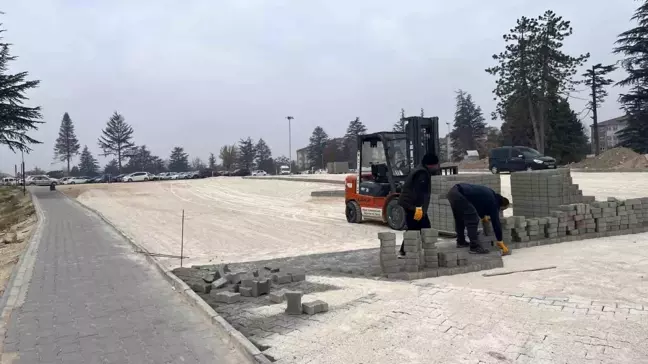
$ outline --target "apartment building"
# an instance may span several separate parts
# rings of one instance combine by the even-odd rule
[[[625,128],[627,119],[627,115],[603,121],[598,123],[599,145],[600,152],[603,152],[608,149],[616,147],[619,143],[617,133]],[[593,138],[595,137],[594,130],[594,126],[590,124],[592,143],[592,153],[595,153],[595,144]]]

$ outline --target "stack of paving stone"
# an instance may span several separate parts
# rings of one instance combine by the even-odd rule
[[[577,184],[573,184],[569,169],[565,168],[560,169],[523,172],[518,172],[511,175],[511,188],[513,208],[515,215],[530,217],[544,217],[549,216],[551,211],[556,210],[559,205],[594,201],[594,197],[588,196],[584,197],[582,192]]]
[[[396,237],[395,233],[391,232],[381,232],[377,234],[380,241],[380,265],[383,273],[387,274],[400,272],[400,270],[396,252]]]
[[[421,235],[423,255],[424,256],[423,261],[424,268],[439,268],[438,253],[436,245],[438,236],[438,231],[434,229],[421,229]]]
[[[515,219],[514,224],[512,231],[512,237],[514,242],[529,242],[529,237],[527,227],[527,219],[523,216],[515,216],[514,219]]]
[[[404,238],[403,245],[404,243],[405,256],[402,260],[404,261],[404,272],[418,272],[420,268],[421,263],[420,258],[420,254],[422,247],[421,235],[420,231],[413,230],[409,230],[404,232]]]
[[[467,266],[467,257],[468,253],[466,248],[461,250],[456,251],[438,252],[438,263],[439,267],[443,267],[452,268],[460,266]]]
[[[441,231],[455,233],[454,220],[451,208],[449,202],[446,197],[447,193],[452,187],[458,183],[467,183],[484,185],[499,193],[501,189],[500,175],[484,174],[461,174],[459,175],[433,176],[431,182],[431,199],[428,208],[428,213],[432,228]]]

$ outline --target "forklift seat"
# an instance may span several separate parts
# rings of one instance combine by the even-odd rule
[[[372,164],[371,167],[371,172],[375,182],[382,183],[389,183],[389,180],[387,175],[388,173],[388,169],[386,164]]]

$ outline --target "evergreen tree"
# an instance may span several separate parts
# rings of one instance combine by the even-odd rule
[[[80,174],[84,176],[92,177],[98,174],[99,165],[97,161],[94,157],[89,150],[87,146],[84,146],[80,156],[79,165],[78,169]]]
[[[483,147],[479,154],[482,156],[486,156],[490,150],[498,147],[502,146],[502,134],[499,128],[493,127],[486,127],[486,136],[484,144],[483,142]]]
[[[358,140],[358,136],[366,134],[367,130],[366,126],[360,121],[359,117],[356,117],[355,119],[349,122],[346,133],[344,137],[344,146],[345,160],[349,161],[350,168],[357,168],[357,158],[356,158],[358,146],[357,144]]]
[[[111,159],[106,165],[103,172],[105,174],[113,175],[117,175],[119,174],[119,170],[117,162],[115,159]]]
[[[77,177],[82,176],[82,175],[80,171],[78,166],[73,166],[70,172],[70,176],[75,177]]]
[[[28,72],[23,72],[12,74],[8,73],[9,67],[9,63],[17,58],[10,55],[9,48],[10,44],[2,42],[3,38],[1,35],[4,31],[0,22],[0,144],[7,145],[10,150],[15,152],[17,150],[27,152],[31,151],[30,144],[38,144],[42,143],[28,136],[27,131],[38,129],[38,124],[43,123],[40,111],[40,107],[28,107],[23,105],[28,99],[25,93],[29,90],[38,87],[40,81],[27,81]]]
[[[274,173],[275,169],[274,166],[274,162],[272,158],[272,153],[270,148],[267,144],[263,139],[259,139],[255,147],[256,154],[255,158],[255,162],[259,170],[262,170],[268,173]]]
[[[310,166],[317,169],[321,169],[325,168],[324,159],[324,154],[326,146],[329,140],[328,134],[324,130],[321,126],[316,126],[309,140],[307,156]]]
[[[546,138],[547,144],[546,154],[554,157],[559,164],[566,164],[582,160],[588,154],[588,140],[583,125],[578,118],[577,114],[572,111],[568,102],[565,98],[556,97],[551,100],[551,105],[548,114],[549,125]]]
[[[241,139],[239,142],[238,152],[239,164],[240,167],[251,171],[254,167],[254,163],[256,155],[255,145],[252,139],[249,137],[246,139]]]
[[[144,171],[155,174],[162,172],[164,169],[164,163],[158,156],[152,155],[151,151],[144,145],[132,148],[129,153],[129,161],[123,169],[129,173]]]
[[[212,153],[210,153],[208,160],[208,167],[210,170],[214,170],[216,169],[216,165],[217,163],[215,155]]]
[[[130,125],[126,123],[124,117],[115,111],[107,123],[106,128],[102,130],[102,136],[98,139],[98,143],[103,152],[103,156],[115,156],[118,164],[118,169],[121,174],[122,163],[131,153],[134,143],[132,142],[133,134],[133,129]]]
[[[173,172],[187,172],[189,169],[189,157],[187,153],[185,153],[183,147],[174,147],[170,155],[168,169]]]
[[[468,150],[479,150],[481,145],[485,141],[486,131],[486,124],[480,107],[473,102],[471,95],[459,89],[456,98],[456,108],[454,124],[454,128],[450,134],[452,147],[452,160],[461,160]]]
[[[625,57],[621,64],[628,74],[626,78],[618,82],[619,86],[630,87],[629,92],[621,94],[619,100],[628,118],[626,127],[617,134],[622,146],[630,148],[639,153],[648,153],[648,74],[647,70],[648,66],[648,1],[644,0],[635,12],[631,19],[636,22],[637,26],[620,34],[616,42],[617,46],[613,51],[617,54],[621,54]]]
[[[80,146],[79,142],[75,134],[73,123],[67,112],[65,112],[62,119],[58,137],[54,149],[55,158],[67,162],[67,173],[70,174],[70,163],[73,157],[79,154]]]
[[[616,65],[606,65],[598,64],[589,69],[583,74],[585,84],[590,90],[590,100],[587,107],[592,113],[592,117],[594,124],[594,135],[591,136],[595,146],[595,154],[598,155],[600,150],[599,143],[600,137],[598,134],[597,122],[598,122],[597,110],[603,103],[608,95],[607,91],[605,87],[611,85],[614,81],[606,76],[617,69]]]
[[[202,159],[198,157],[195,157],[191,162],[191,169],[194,171],[200,171],[206,169],[206,166]]]
[[[396,122],[393,127],[393,131],[396,132],[405,132],[405,110],[402,108],[401,107],[400,117],[399,121]]]
[[[226,145],[220,148],[219,158],[221,159],[223,167],[226,171],[231,171],[234,166],[235,166],[238,159],[238,151],[236,145]]]
[[[490,74],[497,76],[496,87],[493,91],[499,101],[494,115],[510,123],[517,121],[525,122],[525,118],[510,118],[506,113],[511,110],[512,104],[519,105],[516,99],[521,98],[531,124],[534,145],[540,152],[544,152],[547,123],[550,100],[555,94],[563,95],[572,90],[575,83],[572,79],[578,69],[588,58],[589,54],[574,57],[562,52],[564,40],[572,34],[571,24],[551,11],[547,11],[537,18],[523,17],[517,20],[517,25],[503,38],[507,44],[504,52],[492,56],[499,64],[486,70]],[[521,109],[516,107],[516,111],[524,111]]]

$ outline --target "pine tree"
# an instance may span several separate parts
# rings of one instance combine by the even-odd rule
[[[75,177],[77,177],[82,176],[82,175],[80,171],[78,166],[73,166],[70,172],[70,176]]]
[[[461,160],[468,150],[479,150],[485,139],[486,135],[486,124],[480,107],[475,105],[470,94],[463,91],[459,90],[456,97],[456,108],[454,124],[454,128],[450,134],[452,147],[452,160]]]
[[[26,135],[28,131],[38,129],[38,124],[43,123],[40,107],[30,107],[24,106],[24,102],[29,100],[25,94],[28,90],[33,89],[38,87],[40,81],[27,81],[28,72],[23,72],[12,74],[8,74],[9,62],[14,61],[16,57],[10,55],[9,48],[10,44],[2,42],[2,34],[5,30],[1,28],[2,24],[0,22],[0,144],[7,145],[10,150],[14,152],[18,150],[26,152],[31,151],[30,144],[40,144],[42,143]]]
[[[151,173],[159,173],[164,170],[163,161],[157,156],[153,155],[146,145],[132,148],[129,153],[129,160],[124,169],[126,171],[130,173],[143,171]]]
[[[346,133],[344,137],[344,152],[346,156],[346,160],[349,162],[350,168],[357,168],[357,158],[356,158],[358,146],[358,136],[361,135],[366,134],[367,130],[366,126],[360,121],[359,117],[356,117],[355,119],[349,122]]]
[[[170,155],[168,169],[173,172],[187,172],[189,169],[189,157],[187,153],[185,153],[183,147],[174,147]]]
[[[275,170],[274,166],[274,162],[272,158],[272,153],[270,148],[267,144],[263,139],[259,139],[255,147],[256,154],[255,158],[255,162],[259,170],[262,170],[268,173],[273,173]]]
[[[590,90],[590,100],[587,105],[587,107],[592,113],[594,135],[591,136],[595,147],[595,154],[598,155],[600,150],[599,145],[600,136],[598,136],[598,121],[597,110],[603,103],[608,95],[607,91],[605,87],[611,85],[614,81],[606,76],[617,69],[617,65],[608,65],[596,64],[589,69],[582,75],[584,78],[584,83]]]
[[[97,161],[91,153],[86,145],[83,149],[80,156],[79,163],[79,173],[84,176],[92,177],[98,175],[99,165]]]
[[[314,130],[309,140],[307,156],[310,166],[317,169],[321,169],[325,168],[324,161],[324,154],[326,146],[329,140],[328,134],[324,131],[323,127],[317,126]]]
[[[130,125],[126,123],[124,117],[115,111],[107,123],[106,128],[102,130],[102,136],[98,139],[98,143],[103,152],[103,156],[115,156],[118,164],[118,169],[121,174],[122,164],[124,159],[128,158],[134,145],[132,141],[133,135],[133,129]]]
[[[554,157],[559,164],[564,164],[581,161],[588,154],[588,140],[583,125],[578,118],[577,114],[571,109],[569,103],[565,98],[556,97],[551,100],[551,105],[548,114],[549,125],[546,138],[547,144],[546,154]]]
[[[637,26],[620,34],[616,42],[617,46],[613,51],[617,54],[621,54],[625,57],[621,64],[628,74],[626,78],[618,82],[617,85],[631,88],[628,93],[621,94],[619,100],[628,118],[626,127],[617,134],[622,146],[630,148],[639,153],[648,153],[648,74],[646,70],[648,66],[648,1],[644,0],[630,20],[637,22]]]
[[[67,173],[70,174],[70,163],[73,157],[79,154],[80,146],[79,142],[75,134],[73,122],[66,111],[63,116],[61,123],[58,137],[54,149],[55,158],[56,158],[63,162],[67,161]]]
[[[254,167],[254,162],[256,155],[255,145],[253,140],[249,137],[246,139],[241,139],[238,144],[239,144],[238,149],[239,166],[244,169],[248,170],[252,170]]]
[[[502,146],[502,134],[499,128],[493,127],[486,127],[486,136],[485,141],[483,145],[483,149],[480,151],[480,155],[483,156],[487,155],[490,150],[498,147]]]
[[[493,91],[499,101],[494,115],[510,122],[518,120],[525,122],[525,118],[511,118],[506,115],[513,104],[519,105],[516,100],[520,98],[532,127],[534,145],[540,152],[544,152],[548,113],[552,93],[564,95],[573,89],[575,83],[572,79],[578,69],[588,58],[589,54],[574,57],[562,52],[564,40],[573,33],[570,23],[549,10],[537,18],[523,17],[517,20],[517,26],[503,37],[507,44],[504,52],[492,56],[500,64],[485,71],[498,77],[496,87]],[[519,112],[523,109],[515,107]]]
[[[211,170],[215,170],[217,161],[215,155],[212,153],[210,153],[208,160],[208,168]]]
[[[118,165],[116,160],[115,159],[111,159],[106,165],[103,172],[105,174],[114,175],[118,175],[119,173]]]
[[[223,167],[226,171],[231,171],[234,166],[235,166],[238,159],[238,151],[236,145],[226,145],[220,148],[219,158],[221,159]]]
[[[396,132],[405,132],[405,111],[402,107],[401,109],[399,122],[398,120],[393,126],[393,131]]]

